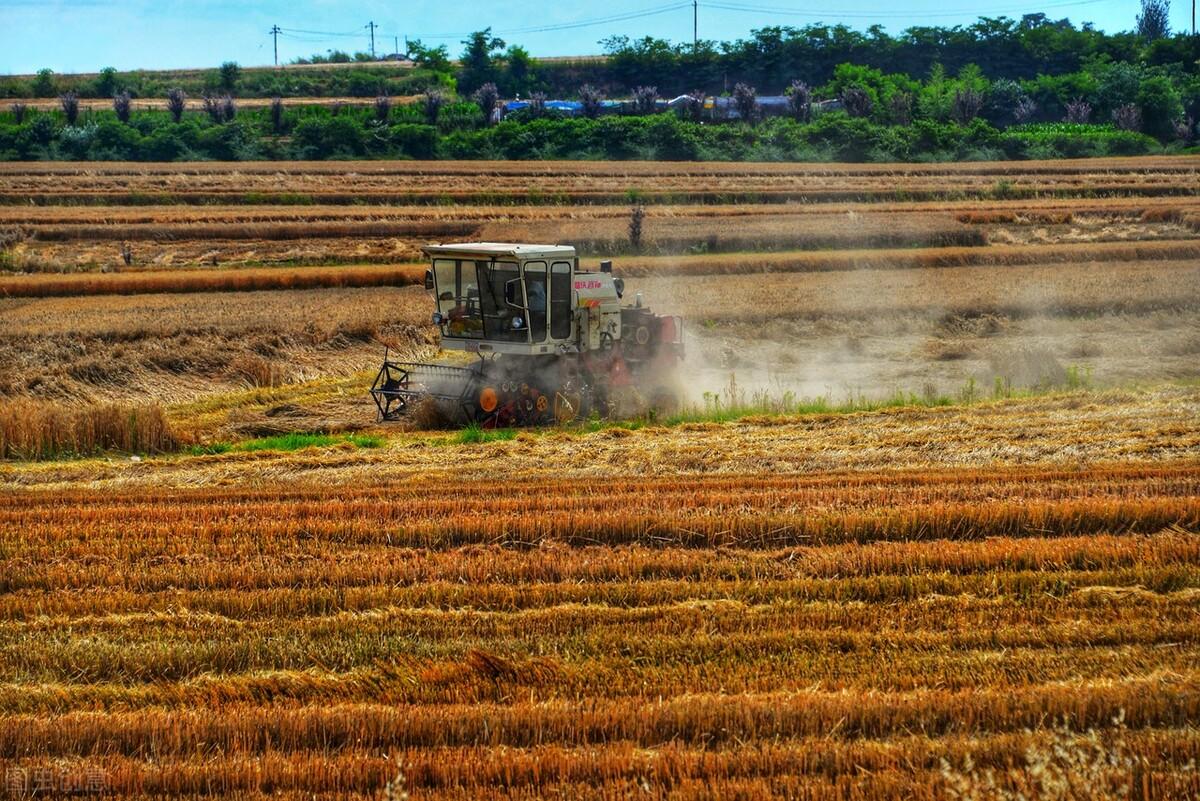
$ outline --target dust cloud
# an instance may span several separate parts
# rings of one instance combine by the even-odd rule
[[[1011,267],[981,267],[673,277],[628,279],[630,293],[641,291],[650,309],[684,316],[687,355],[683,369],[686,404],[702,407],[713,403],[767,405],[822,399],[829,403],[885,400],[899,395],[925,398],[978,399],[1034,389],[1117,385],[1196,377],[1200,370],[1200,307],[1185,285],[1177,309],[1156,302],[1141,306],[1077,297],[1082,268],[1067,267],[1010,279]],[[1194,271],[1186,284],[1196,284],[1200,271]],[[1116,281],[1113,294],[1124,288]]]

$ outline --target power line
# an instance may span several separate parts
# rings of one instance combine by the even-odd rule
[[[280,31],[285,33],[311,35],[330,37],[357,37],[361,36],[361,31],[367,26],[364,26],[349,32],[335,32],[285,28],[281,28]]]
[[[566,23],[497,30],[492,33],[498,35],[506,35],[560,31],[613,23],[652,16],[686,8],[692,6],[692,0],[684,1],[639,11],[628,12]],[[425,33],[413,34],[415,38],[432,39],[449,39],[469,36],[472,32],[455,32],[451,33]]]
[[[855,18],[874,19],[883,17],[904,18],[934,18],[971,14],[982,16],[987,14],[1027,12],[1029,7],[1013,7],[986,9],[979,8],[948,10],[937,12],[849,12],[808,9],[728,2],[704,3],[704,7],[729,11],[819,18]],[[1072,1],[1039,5],[1037,10],[1092,5],[1113,1],[1111,0],[1070,0]]]

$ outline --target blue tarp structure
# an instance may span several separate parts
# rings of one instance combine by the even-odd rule
[[[740,115],[733,98],[725,96],[710,96],[704,98],[704,117],[711,119],[739,119]],[[760,113],[765,116],[782,116],[788,113],[788,96],[757,96]],[[581,102],[569,100],[546,100],[545,108],[562,116],[572,117],[583,116],[583,106]],[[633,100],[603,100],[601,104],[601,114],[620,113],[633,105]],[[656,100],[656,111],[680,108],[693,100],[690,95],[682,95],[670,100]],[[526,100],[514,100],[503,103],[504,114],[528,108],[531,103]],[[842,107],[838,101],[822,101],[813,104],[813,111],[833,110]]]
[[[555,111],[564,116],[583,116],[583,105],[580,101],[560,100],[546,100],[545,109]],[[503,103],[504,114],[528,108],[531,103],[526,100],[514,100]],[[601,113],[612,113],[618,111],[622,105],[621,101],[605,100],[601,102]]]

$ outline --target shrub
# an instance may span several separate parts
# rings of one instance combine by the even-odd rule
[[[912,121],[913,99],[913,95],[905,91],[896,91],[891,96],[888,102],[891,119],[894,124],[904,126],[910,125]]]
[[[204,110],[214,122],[220,124],[223,120],[223,115],[224,111],[220,99],[214,96],[208,95],[204,95],[203,100]]]
[[[429,125],[436,125],[442,108],[446,103],[446,96],[440,89],[430,89],[424,94],[423,103],[423,108],[426,121]]]
[[[127,90],[123,90],[113,97],[113,107],[118,120],[124,123],[128,123],[131,115],[131,95]]]
[[[1089,121],[1092,112],[1092,108],[1091,104],[1079,97],[1065,103],[1065,122],[1075,124],[1085,124]]]
[[[637,204],[631,209],[628,229],[630,246],[635,252],[641,249],[643,238],[643,226],[646,213],[645,207],[641,204]]]
[[[844,88],[841,93],[840,100],[847,115],[853,118],[865,118],[872,112],[872,102],[869,94],[863,86],[851,85]]]
[[[1031,120],[1036,112],[1037,108],[1033,100],[1026,96],[1020,98],[1013,107],[1011,112],[1013,121],[1018,125],[1023,124]]]
[[[179,123],[186,108],[186,93],[179,87],[168,90],[167,95],[167,108],[171,115],[174,122]]]
[[[235,101],[232,96],[227,94],[220,99],[221,117],[226,122],[232,121],[235,118],[237,109]]]
[[[68,125],[74,126],[78,118],[79,108],[79,101],[78,97],[74,91],[68,91],[59,96],[60,105],[64,113]]]
[[[656,86],[637,86],[633,91],[632,96],[634,113],[641,115],[652,114],[656,112],[657,108],[658,91]]]
[[[236,88],[237,84],[241,77],[241,68],[237,62],[229,61],[221,64],[219,71],[219,86],[229,92],[233,92]]]
[[[273,133],[278,135],[284,132],[284,105],[281,97],[277,96],[272,98],[269,110]]]
[[[499,93],[495,83],[491,82],[486,82],[474,93],[473,97],[483,114],[485,125],[492,124],[495,111],[499,104],[500,100]]]
[[[391,101],[389,96],[385,94],[376,97],[374,104],[375,117],[378,122],[387,123],[389,119],[391,111]]]
[[[546,116],[546,108],[547,96],[542,92],[534,92],[529,96],[528,114],[530,118],[537,119]]]
[[[704,101],[705,97],[701,90],[694,90],[684,95],[684,102],[679,106],[678,110],[679,118],[686,121],[699,122],[702,120]]]
[[[792,118],[800,122],[807,122],[811,119],[812,111],[812,91],[810,86],[802,80],[793,80],[786,91],[788,103],[788,108]]]
[[[747,123],[754,124],[757,120],[759,112],[756,89],[746,83],[736,83],[732,95],[734,104],[741,119]]]
[[[579,88],[579,95],[582,107],[582,112],[585,117],[589,119],[595,119],[600,116],[602,109],[602,105],[604,98],[604,93],[591,85],[586,83]]]
[[[1141,113],[1137,106],[1131,103],[1127,103],[1117,107],[1112,113],[1113,124],[1120,130],[1129,131],[1139,131],[1141,128]]]
[[[966,124],[978,116],[983,106],[983,94],[976,90],[968,87],[956,89],[952,104],[952,115],[955,121],[961,124]]]
[[[27,104],[19,102],[15,102],[10,106],[15,125],[21,125],[24,121],[27,110]]]

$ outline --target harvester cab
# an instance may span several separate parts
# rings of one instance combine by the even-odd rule
[[[424,285],[434,298],[433,324],[439,328],[441,345],[449,358],[433,363],[399,363],[385,359],[371,390],[381,421],[404,418],[420,403],[435,403],[444,419],[490,427],[566,423],[591,412],[618,417],[654,408],[663,411],[677,404],[676,367],[683,356],[682,321],[680,317],[658,315],[643,306],[640,292],[634,304],[623,303],[624,285],[605,260],[596,271],[582,270],[573,246],[494,243],[467,243],[429,246],[423,249],[431,262]],[[466,352],[479,357],[469,362],[461,358]]]

